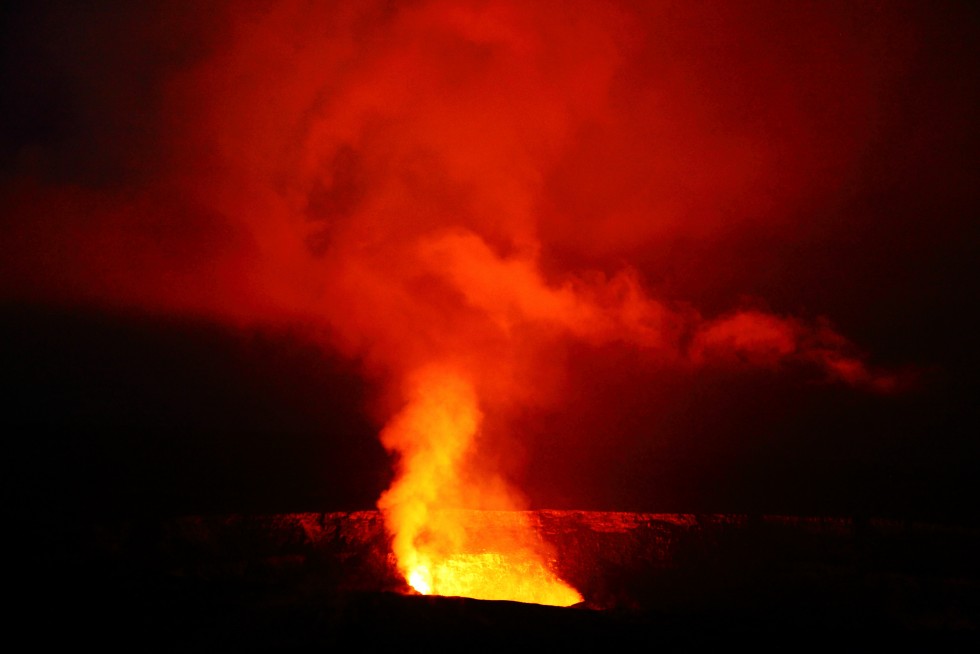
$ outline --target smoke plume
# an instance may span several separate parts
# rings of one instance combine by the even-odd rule
[[[854,344],[821,306],[798,305],[792,279],[833,260],[833,253],[792,257],[850,227],[833,209],[834,198],[844,197],[886,116],[886,93],[912,56],[915,34],[897,10],[862,4],[437,1],[412,2],[187,4],[117,10],[54,4],[43,17],[43,34],[62,34],[60,41],[24,41],[35,75],[16,90],[34,102],[9,100],[6,111],[24,126],[6,145],[0,293],[7,298],[197,315],[234,325],[299,324],[324,347],[357,360],[378,391],[372,410],[405,477],[436,465],[439,501],[466,507],[512,508],[525,502],[506,478],[506,456],[521,457],[521,443],[507,426],[527,411],[568,403],[571,348],[625,347],[667,377],[699,370],[759,370],[886,395],[909,386],[910,376],[870,364],[869,343]],[[446,419],[460,432],[453,444],[426,442],[427,389],[451,395]],[[383,501],[397,505],[398,486]]]

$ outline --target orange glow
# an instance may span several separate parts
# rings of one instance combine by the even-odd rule
[[[508,600],[563,606],[583,601],[579,593],[554,575],[546,558],[546,549],[529,523],[510,519],[509,529],[501,532],[498,525],[481,525],[472,512],[459,509],[478,501],[506,505],[511,501],[505,489],[487,498],[488,488],[472,484],[467,477],[467,457],[478,434],[482,418],[471,383],[462,375],[450,368],[434,367],[420,372],[412,381],[407,406],[389,422],[382,434],[383,445],[400,455],[400,476],[378,502],[393,537],[393,550],[405,579],[419,593],[470,597],[479,599]]]
[[[394,482],[380,498],[400,571],[418,592],[565,605],[581,602],[580,594],[556,576],[550,548],[520,512],[529,502],[518,492],[525,435],[508,428],[539,408],[556,411],[606,385],[568,352],[588,346],[629,348],[669,387],[680,372],[749,367],[797,373],[885,394],[901,389],[906,380],[878,369],[827,322],[787,316],[801,306],[809,316],[833,312],[834,305],[797,297],[783,266],[812,281],[821,277],[785,255],[811,236],[853,228],[824,197],[843,202],[890,106],[889,84],[903,64],[880,53],[904,51],[903,11],[845,3],[532,2],[423,0],[410,2],[229,2],[212,32],[192,38],[194,55],[169,61],[175,25],[198,26],[197,15],[163,21],[155,48],[143,56],[102,58],[169,62],[148,82],[137,66],[139,95],[115,108],[159,122],[142,127],[157,149],[117,161],[128,172],[132,159],[149,161],[132,183],[88,185],[59,171],[0,180],[7,220],[0,221],[0,299],[38,299],[194,315],[243,326],[289,325],[325,349],[355,360],[378,394],[373,416],[399,468]],[[81,120],[122,93],[98,67],[69,89],[94,95],[73,109]],[[111,156],[84,140],[65,140],[67,163]],[[567,452],[586,452],[601,436],[583,430],[559,435]],[[661,437],[653,423],[626,432],[639,451]],[[775,291],[774,309],[747,309],[743,298]],[[134,149],[142,143],[120,127],[119,141]],[[107,116],[92,124],[98,134],[119,122]],[[22,157],[44,169],[45,149]],[[582,388],[565,388],[566,378],[587,379]],[[160,103],[143,113],[144,95]],[[596,468],[581,453],[581,471]]]

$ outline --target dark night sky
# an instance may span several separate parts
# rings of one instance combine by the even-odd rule
[[[535,508],[860,514],[976,521],[973,497],[980,493],[977,399],[978,333],[978,13],[967,2],[835,2],[579,3],[564,12],[476,3],[460,17],[438,2],[367,3],[357,11],[325,3],[307,16],[287,3],[130,3],[4,2],[0,152],[0,369],[5,505],[12,510],[111,514],[370,509],[392,478],[391,457],[376,438],[385,416],[387,382],[414,361],[422,342],[458,355],[464,346],[503,353],[555,395],[517,392],[506,421],[488,423],[488,433],[508,432],[492,450]],[[687,317],[679,353],[716,317],[747,308],[813,326],[825,318],[872,369],[914,380],[894,392],[878,393],[813,374],[810,355],[759,362],[750,348],[696,365],[641,355],[630,339],[581,338],[518,326],[513,348],[485,327],[482,304],[410,280],[406,309],[367,281],[336,282],[359,263],[387,271],[378,280],[406,279],[394,264],[406,243],[456,221],[505,257],[534,241],[536,269],[551,288],[573,272],[633,270],[647,294]]]

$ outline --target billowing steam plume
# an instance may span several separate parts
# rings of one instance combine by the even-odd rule
[[[378,504],[388,514],[395,552],[408,581],[420,591],[570,604],[581,597],[550,574],[548,547],[520,529],[504,542],[482,544],[453,511],[521,508],[525,501],[499,465],[506,448],[493,445],[513,412],[544,404],[560,406],[564,344],[623,345],[669,370],[725,365],[804,369],[815,379],[886,393],[901,389],[904,377],[875,369],[828,321],[772,312],[759,304],[734,302],[710,314],[696,305],[698,284],[706,278],[740,277],[737,270],[703,268],[683,283],[670,283],[679,245],[693,240],[721,250],[744,229],[784,229],[800,206],[837,188],[858,155],[878,102],[871,89],[891,72],[873,67],[876,41],[841,31],[835,8],[793,10],[779,2],[766,10],[808,38],[791,42],[773,36],[751,11],[724,3],[434,2],[232,4],[200,28],[197,15],[164,12],[169,22],[147,26],[145,37],[154,47],[171,37],[200,43],[194,54],[154,69],[151,110],[137,102],[145,151],[75,155],[78,166],[129,171],[122,183],[56,174],[42,149],[5,183],[3,295],[194,313],[243,324],[267,322],[305,324],[322,343],[360,361],[379,390],[383,443],[398,459],[397,479]],[[95,69],[75,72],[104,88],[80,105],[97,113],[100,99],[122,91],[96,75],[118,66],[110,45],[102,45]],[[852,104],[812,105],[844,92]]]

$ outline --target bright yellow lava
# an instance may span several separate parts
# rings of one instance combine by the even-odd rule
[[[558,577],[549,565],[549,549],[521,511],[470,511],[446,508],[490,501],[498,507],[513,504],[506,490],[482,488],[467,480],[481,478],[469,474],[467,455],[479,430],[482,417],[470,379],[455,370],[442,367],[425,368],[410,381],[407,406],[389,422],[382,434],[383,445],[400,456],[400,475],[377,503],[384,514],[398,566],[406,581],[419,593],[566,606],[583,601],[580,593]]]
[[[422,594],[433,594],[491,600],[506,600],[560,606],[569,606],[582,601],[582,596],[544,567],[534,554],[522,559],[508,557],[495,552],[486,552],[478,554],[457,554],[430,567],[423,565],[419,566],[409,574],[410,585]]]

